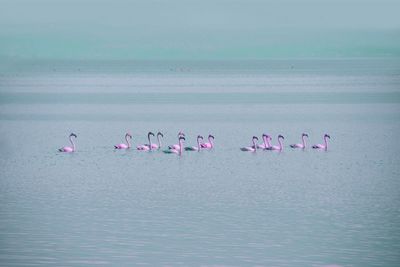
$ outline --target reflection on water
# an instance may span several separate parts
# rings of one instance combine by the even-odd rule
[[[264,74],[251,69],[241,72],[244,67],[234,71],[209,63],[209,72],[204,64],[202,71],[170,75],[158,70],[137,71],[137,66],[118,83],[122,71],[111,67],[106,79],[101,79],[104,69],[77,76],[67,70],[54,76],[43,70],[23,71],[17,76],[7,73],[0,77],[0,165],[2,172],[0,183],[0,265],[8,266],[33,264],[41,266],[124,265],[145,265],[300,266],[397,266],[399,262],[400,241],[399,190],[400,160],[398,156],[400,119],[399,96],[400,81],[392,64],[376,63],[372,61],[354,63],[325,68],[329,64],[311,61],[295,65],[308,71],[294,74],[289,71]],[[122,141],[124,132],[132,132],[134,145],[145,143],[147,131],[163,131],[165,144],[177,143],[176,135],[179,130],[186,132],[186,145],[196,145],[196,135],[214,134],[216,146],[214,151],[186,152],[180,157],[159,152],[114,151],[113,145]],[[285,147],[282,153],[259,151],[255,154],[240,152],[239,147],[250,144],[251,135],[272,134],[274,144],[279,133],[285,136]],[[299,142],[302,131],[310,135],[309,144],[320,143],[325,132],[331,134],[330,151],[292,150],[287,145]],[[58,154],[57,148],[68,143],[67,135],[72,131],[77,133],[77,152],[73,154]],[[104,85],[104,80],[117,82],[114,88],[112,83]],[[139,77],[141,86],[136,85],[135,77]]]

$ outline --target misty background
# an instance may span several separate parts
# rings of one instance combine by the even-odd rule
[[[209,0],[199,1],[189,0],[151,1],[101,0],[51,0],[0,0],[0,61],[17,60],[245,60],[279,58],[323,58],[358,57],[400,57],[400,1],[361,0],[339,1],[328,0],[320,1],[304,0],[300,1],[288,0],[281,1],[259,0]]]

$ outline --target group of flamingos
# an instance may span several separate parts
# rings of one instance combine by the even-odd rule
[[[203,136],[199,135],[197,137],[197,146],[190,146],[184,147],[185,135],[183,132],[178,132],[178,144],[174,144],[167,147],[168,148],[162,151],[165,153],[182,155],[183,150],[188,151],[199,151],[203,149],[212,149],[214,146],[213,139],[214,141],[214,136],[210,134],[208,137],[208,142],[204,142]],[[271,145],[272,136],[266,134],[262,134],[263,144],[257,144],[258,138],[259,137],[253,136],[252,141],[252,145],[250,146],[239,148],[243,151],[257,152],[257,149],[281,151],[283,150],[283,143],[284,137],[281,135],[278,136],[278,145]],[[148,144],[139,145],[135,148],[140,151],[146,151],[159,150],[162,146],[160,137],[164,137],[164,135],[159,131],[156,136],[159,144],[151,143],[151,136],[155,137],[155,133],[149,132],[147,136],[148,138]],[[66,152],[68,153],[76,151],[76,147],[72,137],[77,138],[76,134],[72,133],[68,136],[72,146],[71,147],[67,146],[59,149],[60,152]],[[132,135],[126,132],[125,137],[126,143],[114,145],[114,149],[130,149],[131,147],[130,139],[132,139]],[[317,149],[328,150],[328,144],[327,139],[330,139],[330,135],[326,134],[323,136],[324,144],[317,144],[312,146],[313,149]],[[301,136],[302,143],[289,145],[292,148],[306,149],[306,136],[308,139],[308,134],[304,133]]]

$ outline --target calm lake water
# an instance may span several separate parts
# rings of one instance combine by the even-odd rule
[[[400,266],[400,61],[385,59],[349,59],[345,60],[288,60],[232,62],[19,62],[0,66],[0,83],[0,266],[86,266],[97,265],[130,266],[142,265],[153,266]],[[163,145],[177,143],[176,136],[179,130],[186,132],[186,145],[195,145],[197,134],[215,135],[215,149],[211,151],[185,152],[181,157],[160,152],[114,151],[113,145],[122,142],[125,132],[131,131],[134,145],[146,143],[147,131],[164,132]],[[239,147],[250,145],[253,134],[260,137],[264,133],[272,134],[274,145],[278,134],[285,135],[283,152],[241,152]],[[310,144],[321,143],[323,134],[328,132],[331,136],[329,151],[291,150],[288,145],[300,141],[301,132],[308,132]],[[71,131],[77,134],[77,152],[72,154],[57,153],[57,148],[69,144],[67,137]]]

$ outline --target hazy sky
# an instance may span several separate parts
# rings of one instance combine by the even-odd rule
[[[147,0],[139,1],[115,0],[0,0],[0,59],[65,59],[69,60],[90,59],[250,59],[304,57],[339,57],[400,56],[400,1],[360,0],[321,0],[317,1],[301,0],[201,0]]]

